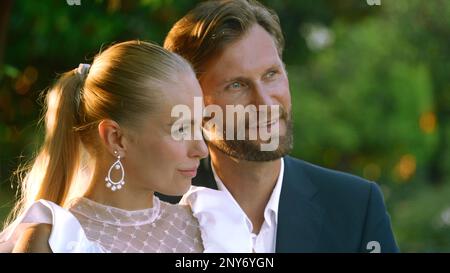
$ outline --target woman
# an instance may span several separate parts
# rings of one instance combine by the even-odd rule
[[[24,180],[20,200],[16,209],[18,217],[0,236],[0,250],[18,252],[202,252],[203,247],[198,223],[188,206],[173,205],[160,201],[153,193],[158,192],[169,195],[182,195],[187,191],[201,159],[207,155],[207,148],[203,140],[176,140],[175,135],[184,135],[190,131],[201,134],[200,120],[189,120],[174,127],[171,112],[172,107],[179,104],[187,105],[192,109],[195,96],[201,97],[201,90],[191,66],[182,58],[154,44],[138,41],[130,41],[114,45],[96,56],[92,65],[82,64],[77,68],[62,75],[47,95],[45,119],[46,129],[45,141]],[[90,182],[82,195],[76,193],[84,178]]]

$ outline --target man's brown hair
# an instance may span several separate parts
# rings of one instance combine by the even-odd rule
[[[182,56],[191,62],[198,76],[201,75],[202,66],[213,56],[219,53],[227,45],[240,39],[254,24],[258,24],[262,27],[273,37],[278,53],[281,59],[284,46],[284,38],[281,29],[279,19],[276,13],[255,0],[209,0],[199,4],[175,24],[169,32],[164,43],[165,48]]]

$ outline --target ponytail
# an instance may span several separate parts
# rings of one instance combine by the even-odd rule
[[[36,157],[28,167],[23,170],[29,170],[21,182],[21,186],[19,200],[10,217],[10,220],[23,213],[26,208],[39,199],[43,199],[51,201],[59,205],[64,205],[66,197],[74,179],[79,165],[80,149],[80,139],[78,133],[75,129],[78,123],[79,116],[78,111],[81,94],[81,90],[85,81],[76,70],[63,73],[59,79],[46,95],[45,104],[45,137],[44,142]]]

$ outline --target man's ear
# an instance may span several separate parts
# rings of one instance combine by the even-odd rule
[[[118,123],[112,120],[106,119],[100,122],[98,126],[98,130],[101,141],[109,153],[115,157],[117,154],[114,153],[116,150],[119,156],[124,157],[126,151],[126,147],[123,132],[121,128]]]

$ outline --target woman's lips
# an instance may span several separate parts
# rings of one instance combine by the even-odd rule
[[[192,178],[196,176],[197,172],[197,168],[194,168],[190,169],[179,169],[178,171],[183,175],[187,177],[191,177]]]

